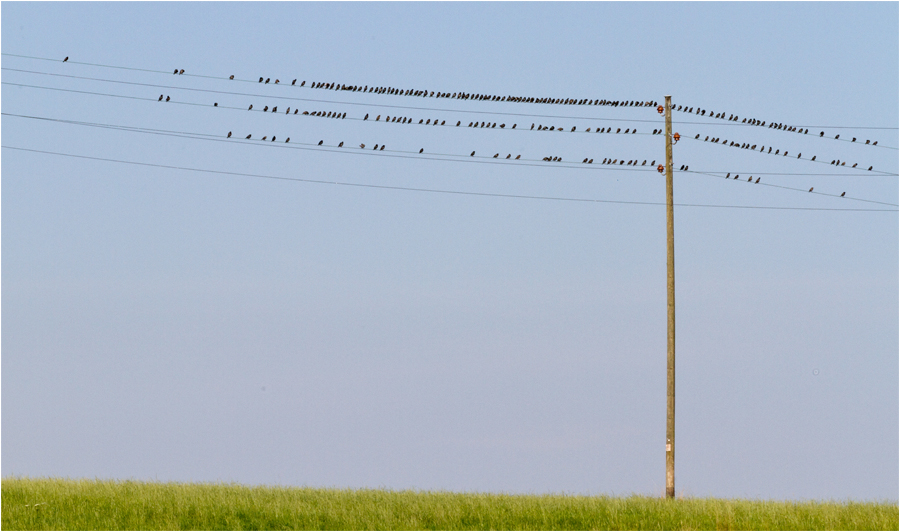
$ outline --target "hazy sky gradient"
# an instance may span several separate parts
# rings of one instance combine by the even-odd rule
[[[2,149],[2,474],[486,491],[662,494],[665,486],[666,259],[664,207],[465,196],[280,181],[133,166]],[[675,113],[675,166],[703,172],[751,175],[801,192],[676,171],[676,203],[813,208],[878,208],[882,205],[808,194],[807,189],[897,204],[898,178],[794,160],[794,152],[856,162],[893,175],[898,172],[898,3],[2,3],[2,52],[70,60],[69,64],[2,56],[2,110],[8,113],[235,137],[228,144],[2,116],[2,145],[178,166],[330,181],[477,192],[663,203],[665,182],[658,173],[408,159],[360,155],[359,143],[412,152],[581,158],[664,159],[663,136],[570,135],[570,126],[659,128],[663,120],[653,109],[473,102],[302,89],[282,86],[291,79],[474,93],[664,101],[810,128],[807,136]],[[675,210],[677,333],[676,492],[687,496],[898,500],[898,213],[679,207]],[[252,104],[363,114],[519,123],[516,131],[439,128],[237,111]],[[790,150],[787,159],[691,140],[697,133]],[[334,147],[343,140],[347,151],[290,150],[242,140],[248,133]],[[123,85],[22,73],[9,68],[145,83],[153,86]],[[10,82],[155,99],[142,101],[14,86]],[[879,141],[879,148],[819,138],[818,131]],[[565,127],[567,133],[518,131],[532,122]],[[170,71],[164,74],[90,67],[76,62]],[[226,80],[233,73],[238,79],[281,78],[279,87]],[[159,93],[202,106],[156,103]],[[175,67],[221,79],[170,75]],[[202,93],[188,87],[258,95]]]

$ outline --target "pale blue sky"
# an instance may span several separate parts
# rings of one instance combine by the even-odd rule
[[[665,198],[659,173],[597,165],[605,157],[664,159],[664,138],[645,134],[663,125],[656,110],[415,98],[285,87],[291,79],[489,94],[663,101],[810,128],[808,136],[674,112],[674,128],[685,138],[675,146],[675,189],[675,203],[810,209],[885,208],[894,212],[676,207],[677,338],[676,492],[695,496],[898,500],[898,215],[898,160],[898,3],[2,3],[2,63],[2,474],[542,493],[662,494],[664,487],[666,328],[664,206],[468,196],[283,181],[127,165],[14,150],[10,147],[150,163],[335,182],[517,195],[660,203]],[[388,124],[358,120],[365,114],[518,123],[517,131]],[[562,157],[566,163],[593,157],[595,164],[472,164],[470,153]],[[212,135],[216,141],[96,128],[10,116],[21,115]],[[344,120],[244,111],[250,105],[348,112]],[[788,158],[701,142],[706,135],[789,150]],[[377,157],[360,145],[386,144],[389,151],[451,155],[440,159]],[[638,127],[639,135],[570,134],[569,127]],[[809,162],[812,155],[875,167],[872,173]],[[767,187],[721,178],[724,173],[758,176]],[[520,131],[533,123],[566,127],[566,133]],[[40,74],[36,72],[142,83],[130,85]],[[244,141],[247,134],[277,136],[276,144]],[[261,76],[281,79],[279,86],[240,82]],[[39,89],[35,86],[144,98],[148,100]],[[91,66],[84,63],[163,71],[169,74]]]

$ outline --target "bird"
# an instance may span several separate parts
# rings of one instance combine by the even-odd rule
[[[342,141],[341,141],[338,146],[339,148],[342,147],[343,147],[344,142]]]
[[[64,60],[63,61],[63,62],[67,62],[69,58],[67,55]]]
[[[248,110],[252,110],[253,106],[252,104],[251,104],[248,109]]]
[[[274,142],[276,139],[276,138],[273,134],[272,140],[270,141]]]
[[[373,149],[373,151],[378,150],[379,147],[378,144],[376,144]]]
[[[265,106],[263,110],[264,112],[268,111],[268,106]]]
[[[424,148],[423,148],[419,150],[419,153],[422,154],[424,150]]]
[[[458,127],[460,126],[461,122],[462,121],[458,121],[456,125]]]
[[[732,179],[736,180],[740,177],[738,176],[740,175],[736,174],[735,178]]]
[[[531,130],[533,130],[535,125],[534,122],[531,126]]]
[[[277,79],[276,79],[275,82],[275,84],[277,84],[281,81]]]
[[[871,165],[868,169],[868,171],[871,171],[873,167]]]
[[[814,187],[811,187],[809,190],[809,192],[813,192]]]
[[[589,158],[585,158],[583,161],[583,163],[587,163],[588,159]]]
[[[267,138],[267,136],[263,136],[261,140],[265,141]]]
[[[227,138],[230,138],[232,136],[232,132],[230,130],[227,135]]]
[[[268,84],[270,82],[270,78],[266,78],[265,83],[266,84]]]
[[[158,100],[158,101],[162,101],[164,97],[165,96],[161,94]]]
[[[179,72],[179,76],[180,75],[184,74],[185,70],[183,69],[182,68]]]
[[[515,160],[519,160],[521,156],[519,153],[515,159]]]
[[[866,143],[864,143],[868,145],[870,142],[870,140],[866,140]]]
[[[217,101],[215,104],[214,102],[214,107],[217,107],[218,105]]]
[[[758,177],[755,182],[755,184],[758,184],[760,180],[760,178]]]
[[[841,135],[836,135],[835,138],[835,140],[839,139],[839,136]]]
[[[290,138],[288,137],[285,141],[285,143],[288,143],[289,142]]]
[[[277,106],[273,107],[272,111],[273,113],[277,111]]]
[[[234,75],[232,75],[228,78],[231,80],[235,79],[234,78]]]
[[[376,121],[380,120],[380,116],[382,115],[377,115],[376,120]]]
[[[167,96],[165,100],[166,102],[170,101],[170,96]]]
[[[246,139],[250,139],[251,138],[251,134],[248,134],[246,137]]]
[[[847,192],[842,192],[842,195],[841,193],[840,197],[844,197],[846,193]]]
[[[875,146],[878,144],[878,141],[874,141],[872,145]]]
[[[290,114],[290,107],[288,107],[286,111],[286,114]]]
[[[303,82],[302,81],[300,86],[303,87],[305,84],[305,79]]]
[[[499,153],[498,153],[494,155],[493,158],[497,158],[499,157]]]
[[[513,124],[512,128],[510,129],[515,129],[517,125],[518,124]]]
[[[323,144],[323,140],[320,140],[318,144],[320,146]]]
[[[593,159],[592,158],[588,160],[588,164],[592,164],[593,163]]]
[[[824,131],[820,132],[820,137],[823,137],[824,135]]]
[[[473,157],[475,155],[475,151],[472,151],[470,155],[470,157]]]
[[[382,145],[380,149],[380,151],[384,151],[385,147],[385,145]]]
[[[817,156],[813,156],[811,159],[811,161],[815,161],[816,157]]]
[[[574,125],[571,130],[571,132],[575,132],[576,128]]]
[[[855,168],[858,164],[859,163],[854,163],[852,167],[853,168]]]
[[[178,73],[178,69],[176,68],[173,73],[173,74],[177,75]]]
[[[798,159],[801,158],[802,154],[803,153],[798,153],[797,159],[798,157]]]
[[[851,141],[852,142],[856,142],[857,138],[856,140],[856,137],[853,137]]]
[[[367,113],[364,118],[364,122],[366,119],[367,121],[369,116]]]
[[[730,178],[730,173],[731,172],[727,173],[726,178],[726,179]]]
[[[510,159],[511,158],[511,154],[508,154],[506,158],[506,159]]]
[[[365,144],[360,144],[360,148],[363,149],[365,148]]]
[[[295,109],[294,114],[296,115],[297,113],[298,115],[299,109]]]
[[[263,82],[263,78],[261,76],[259,79],[259,83],[262,83]]]

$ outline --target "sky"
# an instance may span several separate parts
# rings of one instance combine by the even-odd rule
[[[665,487],[666,285],[665,179],[650,163],[664,160],[663,118],[653,106],[570,105],[406,96],[309,88],[315,82],[459,93],[662,103],[671,94],[673,128],[682,138],[673,148],[676,294],[676,493],[681,496],[897,501],[900,451],[898,397],[898,4],[889,2],[635,3],[377,3],[131,3],[3,2],[0,9],[2,60],[2,452],[1,475],[488,492],[663,495]],[[612,159],[648,161],[636,166],[602,164]],[[304,115],[303,111],[341,113],[341,119]],[[499,124],[493,128],[467,128],[474,121]],[[385,122],[385,116],[411,118],[413,123]]]

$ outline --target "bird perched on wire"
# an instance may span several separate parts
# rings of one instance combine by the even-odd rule
[[[166,102],[170,101],[170,96],[167,96],[165,100]]]
[[[288,137],[285,141],[285,143],[288,143],[289,142],[290,138]]]
[[[70,57],[66,56],[63,61],[63,62],[67,62],[69,58]]]
[[[836,135],[835,138],[835,140],[839,139],[839,136],[841,135]]]
[[[302,81],[300,86],[303,87],[305,85],[305,81],[306,80]]]
[[[844,197],[846,193],[847,192],[842,192],[842,195],[841,193],[840,197]]]
[[[273,143],[276,139],[276,138],[273,134],[273,136],[271,140]]]
[[[424,150],[424,148],[423,148],[419,150],[419,154],[422,154]]]
[[[246,139],[250,139],[251,138],[251,134],[248,134],[246,137]]]
[[[268,84],[270,82],[270,78],[266,78],[265,83],[266,84]]]
[[[263,136],[261,140],[265,141],[267,138],[267,136]]]
[[[365,148],[365,144],[360,144],[360,148],[363,149]]]
[[[754,184],[758,184],[760,182],[760,178],[758,177],[755,182]]]
[[[277,106],[276,106],[274,107],[273,107],[272,111],[274,114],[277,110]]]
[[[813,192],[814,187],[811,187],[809,190],[809,192]]]
[[[472,151],[470,155],[472,157],[475,155],[475,151]]]
[[[268,106],[264,106],[263,112],[264,110],[264,112],[268,111]]]
[[[176,68],[173,73],[173,74],[177,75],[178,73],[178,69]]]
[[[868,169],[868,171],[871,171],[873,168],[873,166],[870,166]]]
[[[232,132],[230,130],[227,135],[227,138],[230,138],[232,136]]]
[[[379,146],[380,145],[376,144],[373,149],[373,151],[376,150],[378,150]]]
[[[184,74],[185,70],[183,69],[182,68],[179,72],[179,76],[180,75]]]
[[[276,79],[275,82],[275,84],[277,84],[281,81],[277,79]]]
[[[510,159],[511,158],[511,154],[508,154],[506,158],[506,159]]]
[[[521,156],[519,153],[515,159],[515,160],[519,160]]]
[[[493,158],[497,158],[499,157],[499,153],[498,153],[494,155]]]
[[[339,148],[342,147],[343,147],[344,142],[342,141],[341,141],[338,146]]]
[[[231,80],[235,79],[234,78],[234,75],[232,75],[228,78]]]
[[[382,145],[379,151],[384,151],[385,147],[385,145]]]
[[[253,106],[252,104],[251,104],[248,109],[248,110],[252,110]]]
[[[158,100],[158,101],[162,101],[164,97],[165,96],[161,94]]]
[[[264,79],[265,78],[261,77],[259,79],[259,83],[262,83]]]
[[[318,144],[320,146],[323,144],[323,140],[320,140]]]
[[[821,131],[820,133],[820,137],[823,137],[824,135],[824,131]]]
[[[366,114],[363,120],[366,121],[364,120],[368,120],[369,115],[367,114]]]

